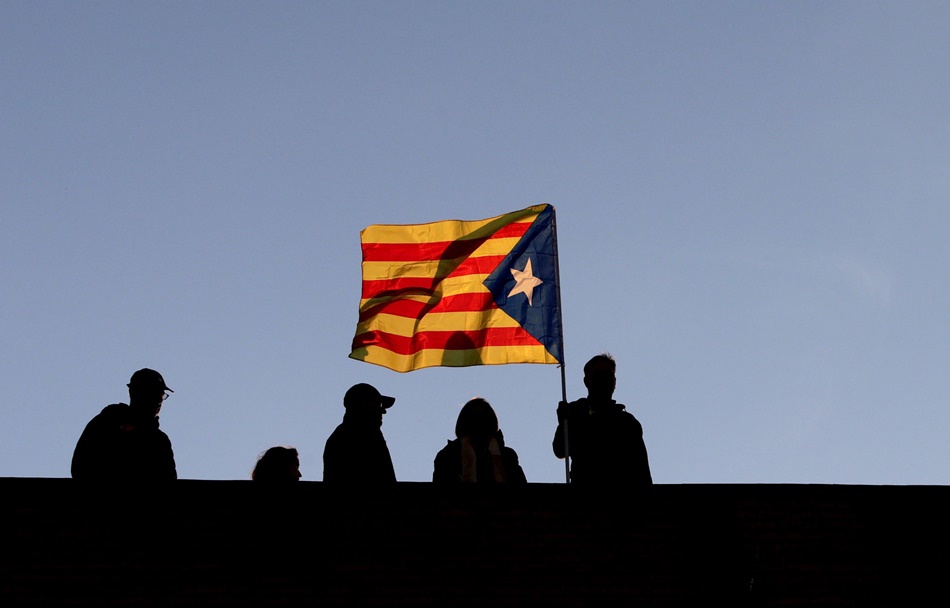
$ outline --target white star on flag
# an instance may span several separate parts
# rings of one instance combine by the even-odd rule
[[[519,293],[525,293],[530,307],[532,303],[533,289],[543,283],[541,279],[533,275],[531,259],[529,257],[524,270],[518,270],[512,267],[510,270],[516,282],[515,285],[509,293],[507,297],[511,297]]]

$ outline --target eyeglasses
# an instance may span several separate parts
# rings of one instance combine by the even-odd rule
[[[164,401],[168,399],[171,395],[169,393],[165,392],[163,392],[162,399],[162,401]]]

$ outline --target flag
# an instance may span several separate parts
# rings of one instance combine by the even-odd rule
[[[362,290],[359,319],[350,357],[402,372],[428,367],[524,363],[561,363],[563,351],[559,310],[554,207],[545,203],[488,219],[473,221],[450,220],[418,225],[371,225],[361,232],[362,262]]]

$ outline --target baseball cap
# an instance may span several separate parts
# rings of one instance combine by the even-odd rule
[[[344,407],[348,409],[352,407],[380,406],[385,409],[391,408],[395,401],[394,397],[381,395],[377,389],[369,384],[363,383],[359,383],[348,389],[344,397]]]
[[[128,388],[157,389],[170,392],[175,392],[167,386],[161,374],[155,370],[144,368],[135,372],[132,376],[128,384]]]

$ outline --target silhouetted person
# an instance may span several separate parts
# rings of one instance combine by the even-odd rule
[[[570,475],[571,483],[606,486],[650,485],[652,481],[641,425],[632,414],[625,411],[625,406],[612,399],[616,383],[616,363],[608,353],[594,356],[584,367],[584,381],[589,396],[570,403],[560,402],[557,412],[559,424],[552,445],[557,458],[565,458],[563,422],[566,418],[571,462]]]
[[[128,384],[130,404],[118,403],[107,406],[87,424],[75,448],[72,460],[71,473],[73,478],[116,481],[164,480],[178,479],[171,442],[165,433],[159,429],[158,415],[164,401],[172,391],[158,372],[150,369],[140,369],[133,374]]]
[[[383,414],[394,404],[395,398],[381,395],[378,390],[369,384],[361,383],[351,387],[344,396],[344,406],[346,410],[343,421],[334,431],[327,440],[323,457],[324,461],[323,482],[344,483],[352,485],[372,485],[396,482],[396,478],[390,454],[381,430]]]
[[[474,398],[466,403],[460,411],[455,428],[456,439],[449,441],[445,447],[437,453],[434,463],[433,482],[440,483],[476,482],[481,483],[526,483],[526,478],[514,450],[505,446],[496,414],[488,402],[481,398]]]
[[[253,481],[298,481],[301,477],[299,466],[299,455],[297,449],[289,447],[275,446],[265,451],[259,458],[251,475]]]

